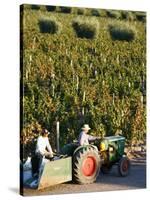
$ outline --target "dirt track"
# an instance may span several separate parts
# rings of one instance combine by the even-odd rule
[[[132,164],[131,169],[130,175],[126,177],[121,177],[118,175],[117,166],[114,166],[110,174],[104,175],[100,173],[96,183],[91,184],[87,185],[83,185],[73,184],[72,182],[66,183],[44,189],[45,190],[38,191],[31,189],[24,189],[24,195],[30,196],[35,195],[44,195],[59,194],[74,193],[93,192],[108,191],[121,190],[134,189],[138,189],[145,188],[146,186],[146,158],[145,153],[142,153],[140,157],[136,157],[132,158],[131,163]]]

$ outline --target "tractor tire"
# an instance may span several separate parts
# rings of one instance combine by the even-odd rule
[[[125,156],[126,157],[122,157],[119,161],[118,166],[118,171],[120,175],[120,176],[124,177],[128,175],[130,171],[130,168],[131,164],[129,159]]]
[[[83,147],[83,148],[76,152],[74,156],[73,157],[73,181],[79,184],[89,184],[95,182],[98,175],[99,175],[100,165],[100,156],[98,155],[98,151],[91,147],[86,147],[88,148]]]
[[[110,170],[111,172],[112,166],[113,165],[107,165],[105,164],[101,166],[101,172],[104,174],[109,174]]]

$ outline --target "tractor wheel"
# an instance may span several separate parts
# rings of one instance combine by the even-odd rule
[[[87,184],[92,183],[97,180],[96,179],[99,174],[100,166],[100,156],[99,156],[97,151],[93,148],[89,147],[85,148],[83,146],[83,148],[76,152],[73,158],[73,179],[76,183],[83,184]]]
[[[126,157],[122,157],[119,162],[118,167],[119,174],[124,177],[128,175],[130,170],[130,160]]]
[[[112,165],[107,165],[105,164],[101,166],[101,171],[103,174],[107,174],[111,171],[112,167]]]

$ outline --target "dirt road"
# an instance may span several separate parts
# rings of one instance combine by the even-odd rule
[[[110,174],[104,175],[100,172],[99,176],[96,182],[96,183],[91,184],[87,185],[82,185],[74,184],[71,182],[50,187],[40,191],[38,191],[31,189],[24,189],[24,195],[30,196],[33,195],[42,195],[61,194],[74,193],[93,192],[108,191],[121,190],[134,189],[138,189],[145,188],[146,186],[146,157],[144,152],[141,156],[136,158],[132,158],[131,163],[132,163],[130,175],[126,177],[121,177],[118,175],[117,166],[114,166]]]

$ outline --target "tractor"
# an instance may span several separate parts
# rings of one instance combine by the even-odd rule
[[[42,165],[40,175],[37,181],[30,175],[26,176],[25,172],[23,173],[24,181],[23,179],[24,185],[34,188],[40,189],[51,186],[57,184],[72,181],[79,184],[89,184],[95,182],[98,176],[100,171],[105,174],[109,173],[109,172],[114,164],[118,164],[118,171],[120,175],[124,177],[128,175],[130,170],[130,162],[126,155],[124,151],[125,143],[125,138],[122,136],[108,136],[110,137],[105,137],[101,139],[96,140],[88,145],[81,146],[76,142],[64,145],[60,152],[55,155],[54,161],[45,160]]]
[[[130,168],[130,162],[124,151],[125,143],[125,138],[122,136],[108,136],[110,137],[105,137],[101,139],[97,140],[92,144],[91,144],[84,146],[80,146],[76,143],[73,143],[65,145],[62,149],[62,154],[73,157],[72,158],[72,171],[73,179],[76,183],[83,184],[92,183],[97,180],[96,179],[99,174],[100,171],[105,174],[109,173],[111,169],[114,164],[118,164],[118,171],[121,176],[127,176],[129,172]]]

